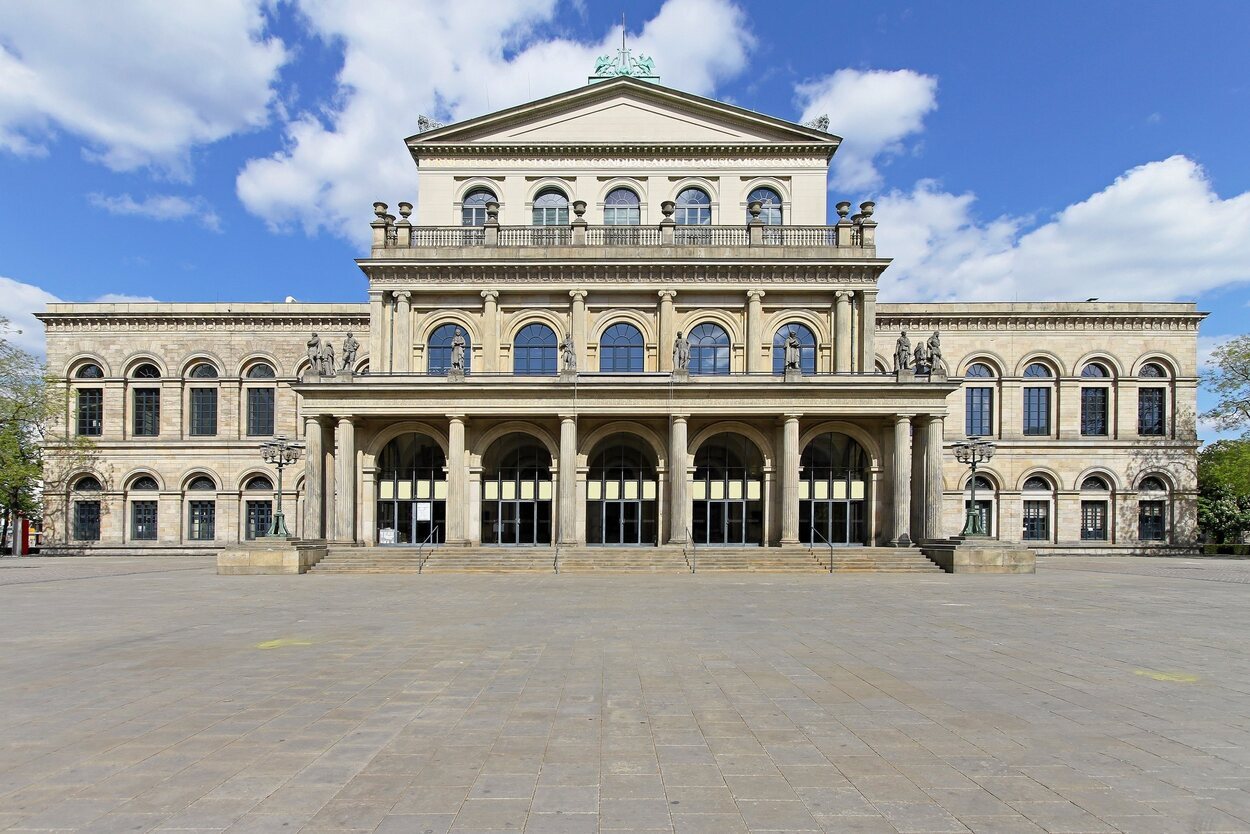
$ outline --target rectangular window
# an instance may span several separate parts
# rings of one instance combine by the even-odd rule
[[[274,434],[275,388],[250,388],[247,392],[247,432],[249,436],[270,436]]]
[[[215,501],[189,501],[189,540],[206,541],[215,539]]]
[[[193,388],[190,392],[190,404],[191,408],[190,423],[190,435],[195,436],[213,436],[217,434],[217,388]]]
[[[131,507],[131,536],[133,540],[157,540],[158,501],[144,500],[142,501],[133,501]]]
[[[100,524],[101,506],[99,501],[91,500],[89,501],[78,501],[74,502],[73,533],[74,539],[81,541],[98,541],[100,537]]]
[[[1023,504],[1023,539],[1027,541],[1048,541],[1050,537],[1050,501],[1025,500]]]
[[[1145,436],[1163,436],[1165,432],[1165,403],[1166,389],[1158,386],[1138,389],[1138,434]]]
[[[1087,387],[1081,389],[1081,435],[1086,436],[1108,436],[1108,389],[1103,387]]]
[[[1107,541],[1107,501],[1081,501],[1081,539],[1088,541]]]
[[[154,437],[159,435],[160,411],[160,390],[155,388],[134,389],[133,396],[133,435],[137,437]]]
[[[992,434],[992,422],[993,392],[992,388],[979,387],[966,389],[966,435],[970,437],[988,436]]]
[[[100,436],[102,432],[103,400],[103,390],[98,388],[79,388],[77,392],[77,434],[81,436]]]
[[[246,501],[246,538],[250,540],[266,536],[273,519],[273,501]]]
[[[1047,387],[1028,387],[1023,389],[1024,403],[1024,418],[1023,433],[1027,436],[1045,436],[1050,434],[1050,401],[1051,389]]]
[[[1164,541],[1166,537],[1166,501],[1151,500],[1139,502],[1138,537],[1140,541]]]

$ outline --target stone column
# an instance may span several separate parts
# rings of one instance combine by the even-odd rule
[[[847,291],[837,291],[835,296],[834,370],[840,374],[852,371],[851,340],[851,327],[850,304],[851,293]]]
[[[909,533],[911,518],[912,441],[911,434],[911,421],[909,417],[900,415],[895,417],[894,429],[893,480],[893,520],[890,543],[895,546],[909,546],[912,541]]]
[[[465,454],[465,419],[463,415],[454,414],[449,416],[447,471],[446,524],[445,539],[448,543],[466,543],[467,515],[466,465]]]
[[[324,502],[323,483],[325,459],[323,447],[323,430],[319,419],[312,415],[305,415],[305,496],[302,538],[306,540],[320,540],[326,538],[324,526]]]
[[[860,293],[861,305],[859,344],[860,342],[858,372],[871,373],[875,370],[875,356],[876,300],[878,294],[876,290],[867,290]]]
[[[335,503],[335,541],[342,543],[354,543],[356,539],[355,530],[356,489],[356,454],[353,417],[338,417],[337,427],[335,469],[335,482],[337,493],[337,499]]]
[[[670,486],[669,493],[669,543],[682,544],[687,541],[687,504],[687,415],[673,415],[670,428],[669,463]]]
[[[577,540],[577,480],[576,473],[577,431],[576,416],[561,415],[559,459],[559,501],[558,510],[559,544],[574,545]]]
[[[498,336],[498,308],[497,304],[498,292],[493,290],[485,290],[480,293],[484,300],[483,305],[483,316],[481,354],[482,359],[481,363],[483,372],[492,372],[497,370],[499,349]]]
[[[371,371],[382,373],[386,369],[382,360],[383,352],[382,342],[384,309],[383,290],[369,290],[370,314],[368,345],[369,365]]]
[[[748,373],[759,371],[761,354],[760,349],[762,338],[762,306],[761,299],[765,294],[763,290],[753,289],[747,291],[746,353],[746,369]]]
[[[586,309],[585,304],[586,292],[582,290],[573,290],[568,293],[572,299],[571,320],[571,330],[578,371],[590,370],[587,366],[588,348],[586,340]]]
[[[787,414],[784,418],[781,484],[781,545],[797,544],[799,540],[799,466],[800,462],[799,445],[799,415]]]
[[[659,300],[658,326],[659,342],[657,346],[658,366],[660,372],[673,370],[672,357],[673,346],[676,336],[674,316],[674,303],[675,291],[669,290],[658,291]]]
[[[395,371],[403,373],[411,371],[411,360],[413,349],[411,330],[412,323],[410,298],[412,293],[406,290],[395,293],[397,300],[395,338],[393,361]]]
[[[936,414],[928,419],[926,431],[925,479],[924,541],[930,541],[943,538],[942,512],[943,496],[943,451],[944,417]]]

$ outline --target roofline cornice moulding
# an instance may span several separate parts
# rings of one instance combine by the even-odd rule
[[[427,283],[443,288],[456,285],[479,285],[490,288],[586,284],[624,284],[623,290],[657,288],[682,290],[704,285],[765,287],[771,285],[799,286],[852,285],[874,288],[888,261],[877,264],[779,263],[742,264],[738,263],[605,264],[592,262],[537,264],[452,263],[444,264],[364,261],[358,262],[374,287],[387,287]]]
[[[326,328],[356,328],[367,331],[369,324],[369,308],[366,302],[358,313],[330,312],[322,313],[309,311],[286,313],[267,312],[235,313],[223,310],[220,314],[193,314],[162,312],[60,312],[35,314],[49,332],[74,331],[130,330],[236,330],[245,331],[268,330],[306,331],[310,326]]]
[[[879,304],[876,325],[877,332],[888,332],[902,329],[915,330],[978,331],[1000,330],[1018,332],[1022,330],[1051,331],[1113,330],[1118,331],[1195,331],[1206,314],[1202,313],[1097,313],[1050,311],[970,314],[966,312],[917,312],[900,314],[882,310]]]
[[[510,159],[527,156],[542,158],[597,158],[605,155],[626,156],[649,159],[660,157],[687,157],[703,159],[712,154],[757,158],[763,156],[774,158],[788,156],[814,157],[826,160],[832,156],[834,148],[830,145],[798,143],[690,143],[676,144],[654,143],[585,143],[573,144],[494,143],[490,144],[472,144],[413,146],[411,150],[415,159],[496,156]]]

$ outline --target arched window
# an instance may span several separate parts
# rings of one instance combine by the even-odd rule
[[[696,226],[711,224],[711,199],[705,190],[695,187],[683,189],[677,196],[674,219],[677,225]]]
[[[980,518],[986,536],[992,537],[997,535],[997,530],[995,522],[996,517],[997,493],[996,487],[990,479],[978,474],[965,485],[965,514],[973,505],[973,486],[975,481],[975,508]]]
[[[833,432],[814,437],[804,449],[800,457],[799,509],[800,541],[810,544],[863,544],[867,536],[866,522],[867,456],[857,441],[845,434]]]
[[[250,437],[259,437],[272,436],[275,432],[276,398],[276,387],[268,381],[276,379],[276,374],[273,366],[266,362],[257,362],[246,370],[245,377],[249,384],[245,385],[246,409],[246,434]]]
[[[78,368],[74,376],[79,379],[100,379],[104,377],[103,369],[98,364],[92,363],[87,363]]]
[[[216,368],[208,363],[201,362],[192,367],[188,377],[199,379],[214,379],[219,377],[218,372]]]
[[[1052,374],[1049,368],[1045,364],[1035,362],[1027,366],[1024,372],[1023,376],[1027,378],[1051,378]]]
[[[971,379],[984,379],[993,378],[995,374],[992,368],[987,364],[978,362],[969,366],[964,377]]]
[[[130,486],[131,495],[130,504],[130,538],[135,541],[156,541],[158,531],[159,505],[155,496],[135,496],[134,493],[152,492],[158,490],[158,483],[150,476],[144,475],[135,479]]]
[[[1109,536],[1108,520],[1110,516],[1110,490],[1107,481],[1100,476],[1092,475],[1084,478],[1079,486],[1083,493],[1081,503],[1081,539],[1087,541],[1107,541]]]
[[[546,189],[537,196],[533,204],[532,223],[536,226],[567,226],[569,222],[569,202],[565,194],[556,189]]]
[[[146,379],[157,379],[161,377],[161,372],[154,364],[148,363],[144,363],[137,366],[132,373],[133,378]]]
[[[275,370],[269,363],[261,362],[251,366],[246,373],[246,377],[250,379],[272,379],[276,378]]]
[[[1167,492],[1167,487],[1163,480],[1156,476],[1146,476],[1140,483],[1138,489],[1143,492]]]
[[[586,533],[588,544],[655,544],[657,540],[658,514],[658,486],[654,457],[649,448],[635,436],[621,433],[612,436],[599,443],[589,458],[589,470],[586,482]]]
[[[73,489],[77,492],[98,492],[102,490],[101,482],[93,475],[84,475],[75,482]]]
[[[555,375],[557,366],[557,339],[551,328],[539,323],[531,323],[522,328],[515,337],[513,344],[513,355],[514,375]]]
[[[1103,384],[1091,384],[1080,387],[1080,431],[1082,436],[1109,436],[1110,432],[1111,392],[1110,386]],[[1109,381],[1111,374],[1106,366],[1097,362],[1089,362],[1081,370],[1082,379],[1096,382]]]
[[[496,196],[489,189],[479,188],[470,192],[464,199],[462,205],[462,226],[483,226],[487,218],[486,203],[496,200]]]
[[[432,438],[420,433],[405,433],[391,440],[379,455],[377,462],[377,540],[379,544],[412,545],[428,540],[432,543],[441,543],[444,539],[446,520],[447,485],[446,460],[443,450]]]
[[[481,541],[486,544],[521,545],[547,544],[551,543],[553,488],[550,453],[540,442],[527,435],[514,433],[498,439],[482,457]]]
[[[724,329],[713,323],[704,323],[695,327],[690,333],[688,339],[690,350],[689,372],[693,374],[712,375],[728,375],[730,371],[730,340]]]
[[[244,489],[251,491],[273,491],[273,484],[270,478],[264,475],[257,475],[250,478],[246,483]]]
[[[816,371],[816,347],[815,338],[811,330],[801,323],[793,322],[782,326],[774,335],[773,344],[773,375],[782,375],[785,371],[785,363],[786,343],[790,332],[794,332],[799,344],[799,371],[805,375],[814,375]]]
[[[1022,389],[1023,403],[1023,434],[1027,436],[1049,436],[1051,432],[1052,386],[1027,386]],[[1024,377],[1030,379],[1053,379],[1053,374],[1045,364],[1035,362],[1027,366],[1024,372]]]
[[[1151,475],[1142,479],[1138,488],[1140,496],[1138,503],[1138,541],[1151,541],[1162,542],[1167,540],[1168,516],[1167,486],[1161,477]]]
[[[1053,488],[1048,479],[1038,474],[1026,479],[1023,485],[1022,518],[1022,539],[1026,541],[1048,541],[1052,540]]]
[[[604,206],[604,225],[621,225],[636,226],[640,224],[640,199],[635,192],[627,188],[615,188],[606,196]]]
[[[1110,491],[1107,482],[1099,476],[1088,476],[1082,481],[1081,488],[1082,491]]]
[[[206,497],[187,500],[188,522],[187,531],[189,539],[195,541],[210,541],[215,539],[215,500],[211,497]],[[194,477],[187,485],[187,493],[197,492],[204,493],[216,491],[216,484],[211,478],[202,475]]]
[[[600,338],[599,372],[635,373],[644,371],[643,356],[644,344],[641,332],[631,324],[620,322],[610,325]]]
[[[753,219],[750,213],[750,204],[757,201],[761,203],[761,209],[760,220],[766,225],[782,225],[783,221],[781,196],[773,189],[768,187],[760,187],[751,191],[748,197],[748,207],[746,219],[749,223]]]
[[[83,495],[73,501],[73,519],[72,532],[74,540],[85,541],[98,541],[100,537],[101,504],[98,495]],[[84,475],[75,482],[73,489],[75,493],[99,493],[102,488],[98,479],[92,475]]]
[[[154,437],[160,434],[160,404],[161,392],[158,387],[136,387],[132,387],[132,434],[136,437]],[[162,375],[160,370],[152,363],[141,363],[133,369],[131,376],[136,379],[159,379]]]
[[[1148,363],[1141,368],[1139,375],[1140,378],[1148,378],[1155,379],[1167,377],[1167,373],[1163,367],[1157,363]]]
[[[1138,403],[1138,435],[1160,437],[1167,433],[1168,389],[1165,385],[1143,385],[1137,389]],[[1147,380],[1165,380],[1168,375],[1166,369],[1158,363],[1151,362],[1143,365],[1138,374],[1139,378]]]
[[[206,476],[197,476],[188,484],[187,488],[189,491],[208,490],[216,490],[216,485],[212,479]]]
[[[1096,362],[1092,362],[1085,365],[1081,373],[1082,378],[1108,378],[1110,375],[1106,367]]]
[[[967,385],[965,389],[965,434],[969,437],[982,437],[992,435],[994,422],[994,387],[987,385]],[[987,363],[977,362],[970,365],[965,372],[965,378],[971,381],[992,380],[996,375],[994,371]]]
[[[695,469],[690,495],[692,508],[691,529],[695,541],[700,544],[763,544],[762,458],[756,446],[741,434],[721,433],[708,438],[699,448],[694,457]]]
[[[157,481],[150,476],[143,475],[137,478],[131,483],[130,491],[153,491],[159,489]]]
[[[1024,483],[1023,490],[1028,491],[1050,491],[1052,488],[1050,483],[1044,478],[1040,476],[1030,476]]]
[[[431,334],[428,347],[427,371],[431,375],[445,375],[452,369],[453,342],[458,331],[463,341],[463,373],[469,373],[471,361],[471,340],[469,334],[456,323],[448,323],[440,326]]]

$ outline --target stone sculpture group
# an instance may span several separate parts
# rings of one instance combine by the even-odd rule
[[[926,341],[918,342],[913,349],[905,331],[901,331],[895,347],[894,360],[894,372],[909,371],[919,374],[946,373],[946,366],[943,359],[939,332],[935,331]]]
[[[306,344],[310,369],[319,376],[334,376],[341,372],[350,372],[355,363],[360,343],[349,330],[343,342],[341,366],[336,365],[335,351],[332,343],[328,340],[323,340],[315,331]]]

